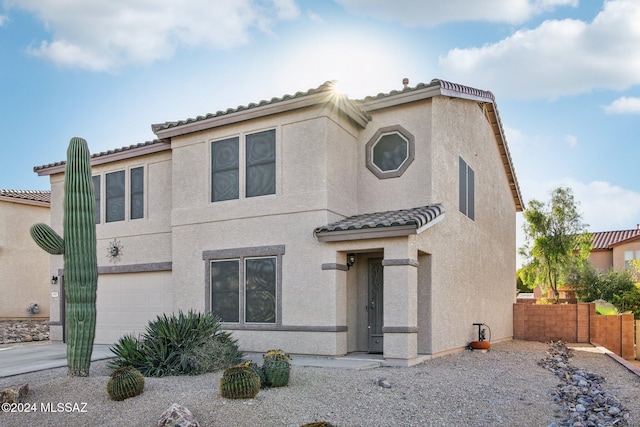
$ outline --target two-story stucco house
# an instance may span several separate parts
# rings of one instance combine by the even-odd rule
[[[628,262],[632,260],[640,259],[640,223],[636,229],[610,231],[594,232],[592,241],[593,247],[589,256],[589,260],[594,268],[601,272],[605,272],[612,269],[618,271],[630,268],[633,272],[633,268]]]
[[[40,249],[31,238],[29,229],[33,223],[50,223],[50,192],[34,190],[8,190],[0,189],[0,320],[17,319],[32,319],[49,320],[49,284],[51,279],[48,254]]]
[[[315,89],[186,120],[151,125],[158,140],[93,156],[99,270],[97,342],[112,343],[125,333],[143,330],[147,320],[162,312],[193,309],[216,312],[247,352],[281,348],[290,353],[341,355],[351,352],[381,352],[388,364],[409,365],[432,356],[462,349],[474,338],[474,321],[489,324],[493,341],[511,338],[515,256],[515,216],[523,204],[494,98],[492,93],[435,79],[430,83],[360,100],[346,99],[329,82]],[[53,229],[61,229],[64,162],[34,168],[41,175],[51,176]],[[65,304],[52,299],[52,314],[60,323],[52,328],[52,337],[62,339]],[[52,272],[63,277],[61,258]]]

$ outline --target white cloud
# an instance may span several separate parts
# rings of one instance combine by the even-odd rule
[[[0,15],[0,26],[2,26],[8,21],[8,17],[3,15]]]
[[[481,1],[473,0],[423,1],[418,2],[414,0],[398,0],[391,2],[387,0],[335,0],[351,13],[394,21],[398,21],[411,26],[420,26],[429,27],[449,22],[477,21],[502,22],[514,24],[523,22],[533,16],[545,11],[552,10],[559,6],[578,6],[578,0],[485,0]]]
[[[637,223],[640,223],[640,193],[603,181],[593,181],[589,183],[585,183],[569,176],[559,181],[531,182],[526,183],[528,195],[545,203],[549,200],[552,190],[561,186],[571,188],[585,223],[589,225],[589,231],[609,231],[636,228]]]
[[[586,93],[596,88],[604,88],[621,90],[640,83],[640,36],[637,25],[640,20],[640,3],[635,0],[612,0],[604,2],[603,10],[589,23],[573,19],[547,20],[535,29],[522,29],[500,42],[479,47],[452,50],[440,58],[439,64],[447,79],[488,87],[497,92],[519,98],[554,98],[564,95]]]
[[[577,146],[578,142],[577,137],[573,135],[566,135],[564,139],[567,144],[572,148],[574,148]]]
[[[610,104],[603,107],[604,111],[608,114],[640,114],[640,98],[636,97],[620,97]]]
[[[307,13],[308,18],[312,21],[315,22],[322,24],[324,23],[324,21],[321,16],[317,14],[310,10],[308,10]]]
[[[170,57],[179,47],[219,49],[225,49],[247,44],[254,29],[268,34],[277,21],[295,18],[300,13],[294,0],[236,0],[231,2],[226,0],[114,0],[107,2],[89,2],[82,0],[69,0],[62,2],[55,0],[9,0],[6,5],[30,10],[41,21],[52,34],[52,39],[43,41],[27,50],[33,54],[64,66],[74,66],[96,71],[110,70],[129,64],[143,64]]]

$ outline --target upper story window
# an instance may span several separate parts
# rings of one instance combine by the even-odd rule
[[[144,167],[131,168],[127,171],[117,171],[104,174],[104,190],[102,187],[103,175],[99,175],[93,176],[94,194],[96,207],[95,216],[95,220],[96,224],[101,223],[104,216],[104,222],[111,222],[124,221],[127,216],[131,219],[138,219],[144,217]]]
[[[414,153],[415,147],[414,136],[401,126],[397,125],[379,129],[373,136],[366,145],[366,164],[368,169],[380,179],[400,177],[412,162],[414,158]]]
[[[240,146],[240,137],[234,137],[219,141],[212,142],[211,159],[211,202],[240,199],[240,188],[241,176],[240,171],[244,170],[244,197],[251,197],[275,194],[276,180],[276,151],[275,130],[269,130],[256,133],[248,134],[244,137],[244,147]],[[240,160],[241,156],[240,149],[244,148],[244,168],[241,168]]]
[[[640,259],[640,250],[632,251],[634,250],[629,250],[624,252],[624,261],[625,269],[634,271],[634,267],[631,265],[630,261],[634,260],[635,259]]]
[[[475,203],[474,199],[475,195],[474,172],[460,156],[459,161],[459,211],[474,221],[475,213]]]

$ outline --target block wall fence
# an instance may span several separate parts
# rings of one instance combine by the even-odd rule
[[[628,360],[635,358],[635,342],[634,319],[633,314],[611,315],[596,315],[595,303],[562,304],[540,305],[516,303],[513,307],[514,331],[514,339],[543,342],[560,340],[570,343],[593,343],[601,345],[616,354]]]

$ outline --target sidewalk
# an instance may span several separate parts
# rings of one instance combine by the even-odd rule
[[[37,343],[19,344],[4,346],[0,347],[0,378],[49,369],[63,367],[67,366],[66,344],[57,342],[46,342],[44,343]],[[109,345],[94,345],[91,360],[93,361],[116,357],[109,349]]]
[[[67,366],[66,344],[55,342],[18,344],[0,347],[0,378]],[[291,364],[299,366],[344,368],[361,370],[379,367],[383,364],[382,356],[360,353],[337,358],[291,355]],[[91,360],[95,361],[116,357],[109,349],[110,345],[94,345]],[[244,358],[262,363],[262,353],[246,353]]]

